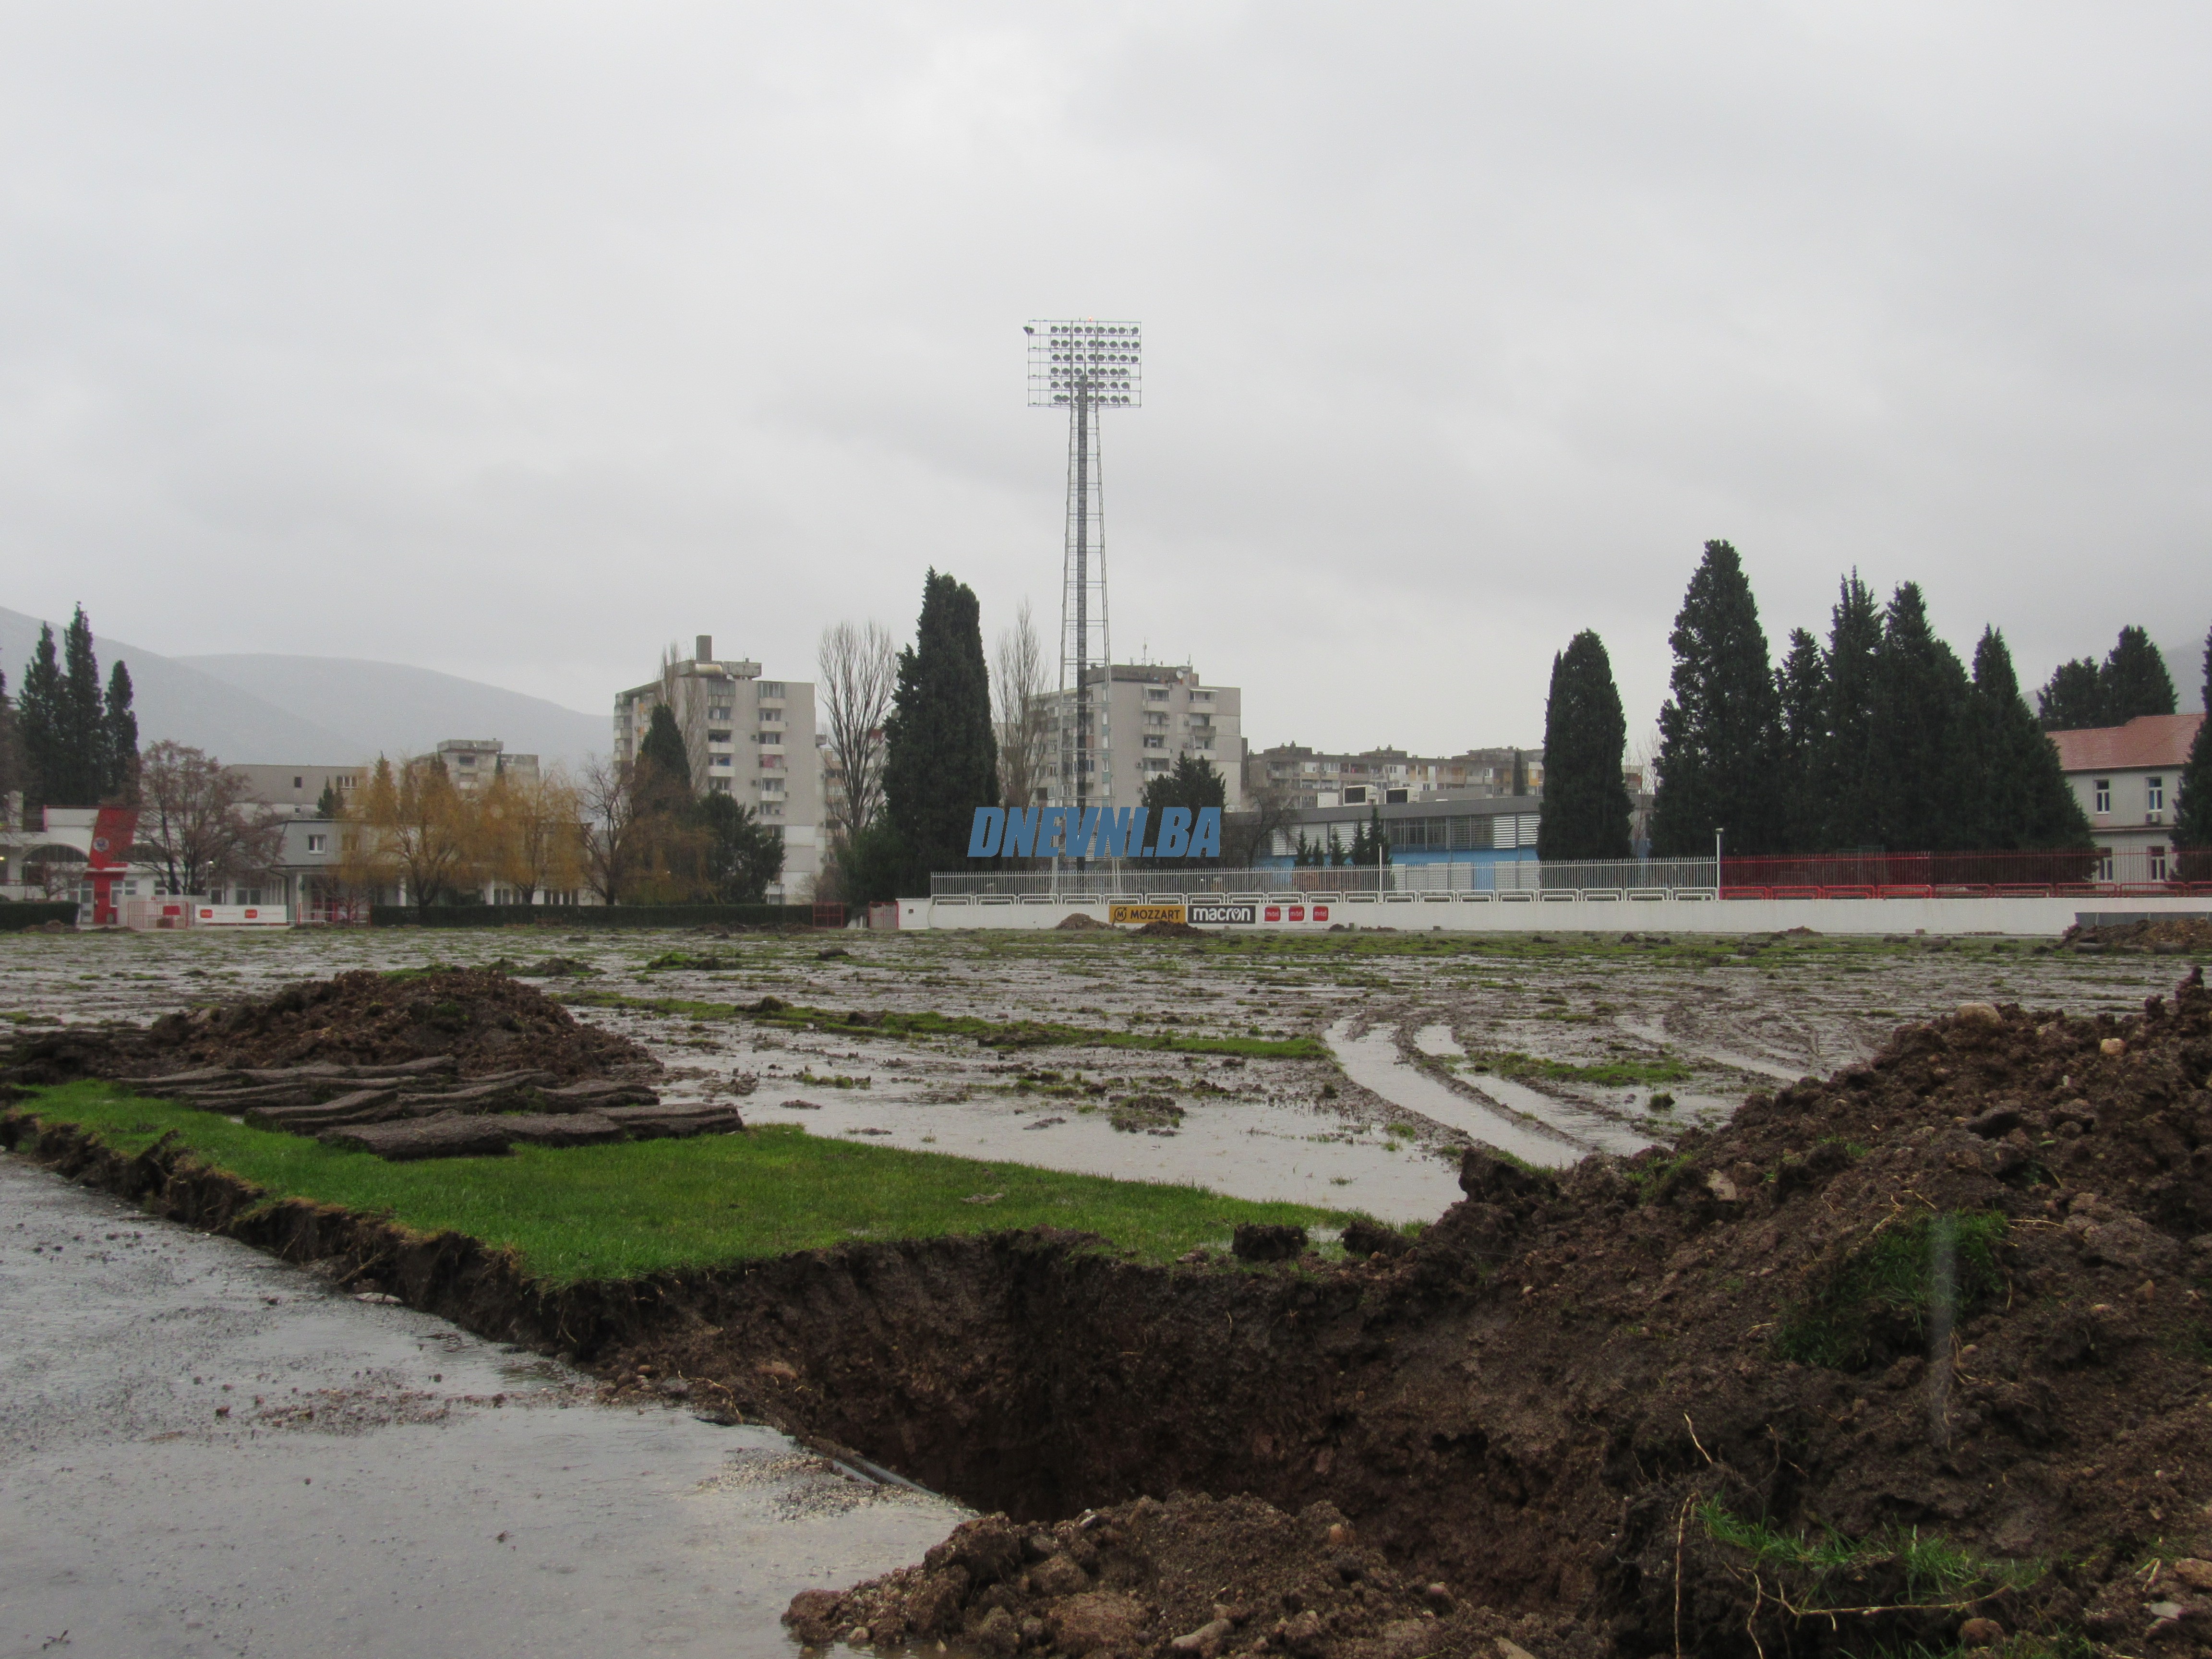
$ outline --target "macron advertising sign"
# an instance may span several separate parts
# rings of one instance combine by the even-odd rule
[[[967,855],[974,859],[1031,857],[1103,858],[1203,858],[1220,856],[1221,808],[1167,807],[1161,811],[1156,836],[1148,843],[1149,809],[1047,806],[1026,809],[976,808]]]

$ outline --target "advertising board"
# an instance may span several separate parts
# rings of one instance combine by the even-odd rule
[[[1164,903],[1115,902],[1109,905],[1109,921],[1115,924],[1143,924],[1155,922],[1182,922],[1185,921],[1185,906],[1180,903]]]
[[[1191,925],[1249,926],[1257,923],[1259,906],[1249,902],[1234,902],[1192,900],[1186,904],[1186,919]]]

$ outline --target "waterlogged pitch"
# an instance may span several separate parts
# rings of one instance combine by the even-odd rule
[[[1748,1091],[1863,1059],[1896,1027],[1976,1000],[2130,1012],[2189,965],[2172,957],[2072,957],[2021,941],[1742,939],[1393,934],[1142,940],[1120,933],[706,934],[538,928],[497,931],[305,930],[277,933],[15,935],[0,939],[0,1012],[20,1026],[151,1016],[342,970],[507,962],[592,1021],[633,1035],[668,1066],[670,1099],[738,1098],[749,1121],[799,1126],[815,1134],[1124,1178],[1194,1182],[1233,1196],[1362,1210],[1394,1221],[1431,1218],[1454,1200],[1456,1152],[1480,1139],[1537,1163],[1567,1164],[1590,1149],[1632,1150],[1726,1116]]]

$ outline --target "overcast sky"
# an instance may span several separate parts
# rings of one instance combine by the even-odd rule
[[[1919,581],[1961,652],[1994,621],[2032,685],[2062,656],[2104,651],[2122,623],[2150,625],[2193,707],[2212,599],[2212,15],[2200,5],[1151,5],[125,4],[5,4],[0,37],[0,605],[58,617],[82,598],[100,630],[167,653],[264,651],[366,656],[444,669],[599,712],[679,636],[806,678],[823,623],[872,615],[907,635],[931,563],[974,585],[994,635],[1024,594],[1057,625],[1065,418],[1024,407],[1023,321],[1046,315],[1137,318],[1146,325],[1146,408],[1108,420],[1104,459],[1115,644],[1242,687],[1249,740],[1440,750],[1539,739],[1550,657],[1585,626],[1607,642],[1635,731],[1664,696],[1670,619],[1706,537],[1741,549],[1778,652],[1791,625],[1822,627],[1839,572]]]

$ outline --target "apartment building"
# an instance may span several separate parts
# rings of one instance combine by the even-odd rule
[[[343,801],[365,783],[372,768],[357,762],[335,766],[278,763],[236,765],[228,769],[246,780],[248,801],[298,813],[314,812],[327,787]]]
[[[495,738],[478,739],[451,738],[439,742],[434,757],[444,765],[448,779],[461,793],[471,794],[489,787],[494,778],[504,775],[513,784],[535,783],[540,777],[539,757],[534,754],[507,754],[502,741]]]
[[[1291,743],[1251,753],[1246,765],[1245,792],[1251,795],[1270,787],[1281,793],[1292,807],[1306,809],[1372,805],[1401,805],[1434,799],[1504,798],[1521,793],[1540,797],[1543,780],[1543,750],[1502,748],[1472,750],[1455,757],[1422,758],[1388,746],[1356,754],[1320,752]]]
[[[730,793],[782,836],[787,851],[783,878],[767,895],[770,902],[789,902],[810,895],[823,849],[822,763],[817,746],[813,684],[763,679],[759,662],[714,658],[711,635],[700,635],[691,659],[669,660],[655,680],[617,694],[613,713],[613,755],[624,764],[635,761],[656,706],[669,705],[684,739],[695,789]]]
[[[1224,775],[1226,810],[1241,811],[1244,794],[1245,748],[1241,729],[1241,690],[1206,684],[1192,666],[1116,664],[1088,672],[1094,727],[1110,738],[1112,771],[1110,796],[1101,789],[1094,774],[1085,799],[1109,806],[1135,806],[1149,781],[1172,770],[1176,760],[1186,754],[1205,759]],[[1054,799],[1074,799],[1073,771],[1079,748],[1073,692],[1053,693],[1047,765],[1056,779]],[[1061,776],[1063,754],[1069,769]]]
[[[2089,821],[2100,856],[2096,880],[2158,883],[2170,878],[2180,775],[2205,714],[2141,715],[2120,726],[2051,732],[2069,782]]]

